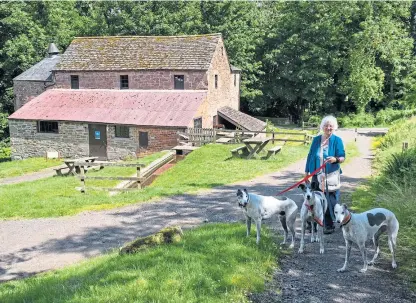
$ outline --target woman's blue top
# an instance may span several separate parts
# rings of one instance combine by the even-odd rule
[[[318,135],[313,139],[308,155],[306,163],[305,172],[310,173],[317,169],[320,165],[320,151],[321,139],[322,135]],[[345,151],[343,142],[341,138],[333,134],[329,139],[328,148],[324,148],[323,153],[323,157],[324,159],[329,156],[340,157],[345,157]],[[327,163],[327,168],[328,174],[340,168],[340,163]]]

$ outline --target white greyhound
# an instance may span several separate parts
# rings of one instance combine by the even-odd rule
[[[324,216],[328,206],[326,197],[322,192],[318,191],[312,191],[308,182],[307,185],[301,184],[297,187],[301,188],[304,193],[304,201],[302,205],[300,214],[301,224],[301,239],[300,244],[299,253],[304,253],[304,246],[305,226],[307,221],[311,222],[312,226],[314,222],[318,223],[317,230],[317,235],[315,239],[314,228],[312,228],[311,233],[311,242],[320,242],[320,253],[323,254],[324,250],[323,224]]]
[[[282,244],[286,244],[288,233],[288,227],[292,236],[290,248],[294,248],[295,238],[295,229],[294,224],[295,224],[298,207],[294,201],[286,197],[281,197],[277,198],[270,196],[264,196],[248,193],[246,189],[242,190],[238,189],[237,194],[238,205],[241,207],[246,217],[247,232],[247,236],[249,236],[251,228],[251,221],[253,220],[256,224],[257,236],[256,243],[258,244],[260,240],[260,236],[262,219],[267,219],[279,212],[279,218],[284,231],[284,239]]]
[[[359,271],[363,273],[367,271],[367,265],[373,265],[380,251],[379,246],[379,236],[385,231],[388,235],[388,241],[391,253],[392,253],[392,267],[396,269],[397,265],[395,258],[395,253],[396,241],[399,228],[399,223],[395,216],[391,211],[384,208],[377,208],[358,214],[354,214],[350,213],[345,204],[341,205],[337,204],[334,209],[335,216],[338,223],[341,223],[342,230],[346,245],[346,252],[344,266],[337,271],[342,273],[346,270],[348,261],[350,254],[352,242],[357,244],[361,252],[364,264],[363,268]],[[371,239],[372,237],[376,250],[375,255],[371,261],[367,263],[367,255],[365,245],[366,240]]]

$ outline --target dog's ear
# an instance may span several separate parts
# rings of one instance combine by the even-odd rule
[[[242,196],[242,192],[239,188],[237,191],[237,196]]]
[[[248,196],[248,192],[247,189],[243,189],[243,190]]]
[[[346,203],[342,204],[342,207],[345,209],[343,210],[348,210],[348,208],[346,204],[344,204]]]
[[[299,188],[303,191],[305,191],[306,188],[305,184],[301,183],[303,184],[301,184],[297,187]]]

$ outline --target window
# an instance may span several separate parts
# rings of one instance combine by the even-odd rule
[[[184,88],[184,75],[174,75],[174,89],[183,90]]]
[[[128,75],[121,75],[120,78],[120,89],[129,89],[129,82]]]
[[[43,133],[58,133],[58,122],[50,121],[38,121],[38,132]]]
[[[71,89],[79,89],[79,76],[77,75],[71,75]]]
[[[218,86],[218,75],[215,75],[215,87],[217,90]]]
[[[148,146],[148,132],[143,132],[139,131],[139,147],[142,148],[147,148]]]
[[[236,86],[237,80],[236,74],[234,74],[234,86]]]
[[[127,126],[116,125],[115,128],[115,137],[125,138],[129,138],[129,127]]]
[[[195,119],[194,120],[194,128],[202,128],[202,118],[197,118]]]

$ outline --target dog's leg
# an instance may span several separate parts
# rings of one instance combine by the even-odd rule
[[[319,225],[318,225],[317,229],[318,235],[317,237],[319,242],[320,242],[320,254],[323,254],[324,252],[324,244],[323,227]]]
[[[389,233],[388,241],[390,250],[392,254],[392,267],[393,269],[397,268],[397,264],[395,260],[395,254],[396,240],[397,234],[395,235],[390,235]]]
[[[382,233],[387,229],[385,226],[383,226],[374,234],[373,239],[373,241],[375,249],[375,253],[371,261],[368,262],[368,265],[373,265],[378,256],[380,251],[379,244],[379,238]]]
[[[389,247],[392,254],[392,267],[393,269],[397,268],[397,264],[395,260],[395,252],[397,237],[398,232],[399,228],[399,224],[396,218],[388,231],[389,238],[388,243],[389,241]]]
[[[286,221],[286,216],[279,216],[280,221],[283,229],[284,231],[284,239],[282,243],[280,244],[286,244],[287,240],[288,232]]]
[[[304,251],[304,242],[305,230],[305,226],[306,220],[301,220],[301,234],[300,247],[298,251],[298,253],[303,253]]]
[[[296,216],[296,212],[294,212],[288,217],[287,218],[287,222],[286,222],[290,232],[291,232],[292,237],[292,241],[290,246],[288,247],[290,248],[294,248],[295,242],[295,228]]]
[[[362,273],[365,273],[367,270],[368,265],[367,260],[367,253],[365,245],[365,242],[360,242],[362,243],[357,243],[361,252],[363,260],[364,265],[362,269],[360,269],[361,274]]]
[[[315,232],[313,226],[313,220],[311,223],[312,226],[311,231],[311,243],[315,242]]]
[[[352,241],[346,240],[345,239],[346,246],[346,250],[345,261],[343,267],[337,270],[339,272],[344,272],[346,270],[348,262],[350,255],[352,245]]]
[[[260,239],[261,227],[261,219],[257,219],[259,220],[256,220],[256,225],[257,235],[256,244],[259,244]]]
[[[247,237],[249,237],[251,229],[251,218],[247,216],[246,215],[246,219],[247,233]]]

